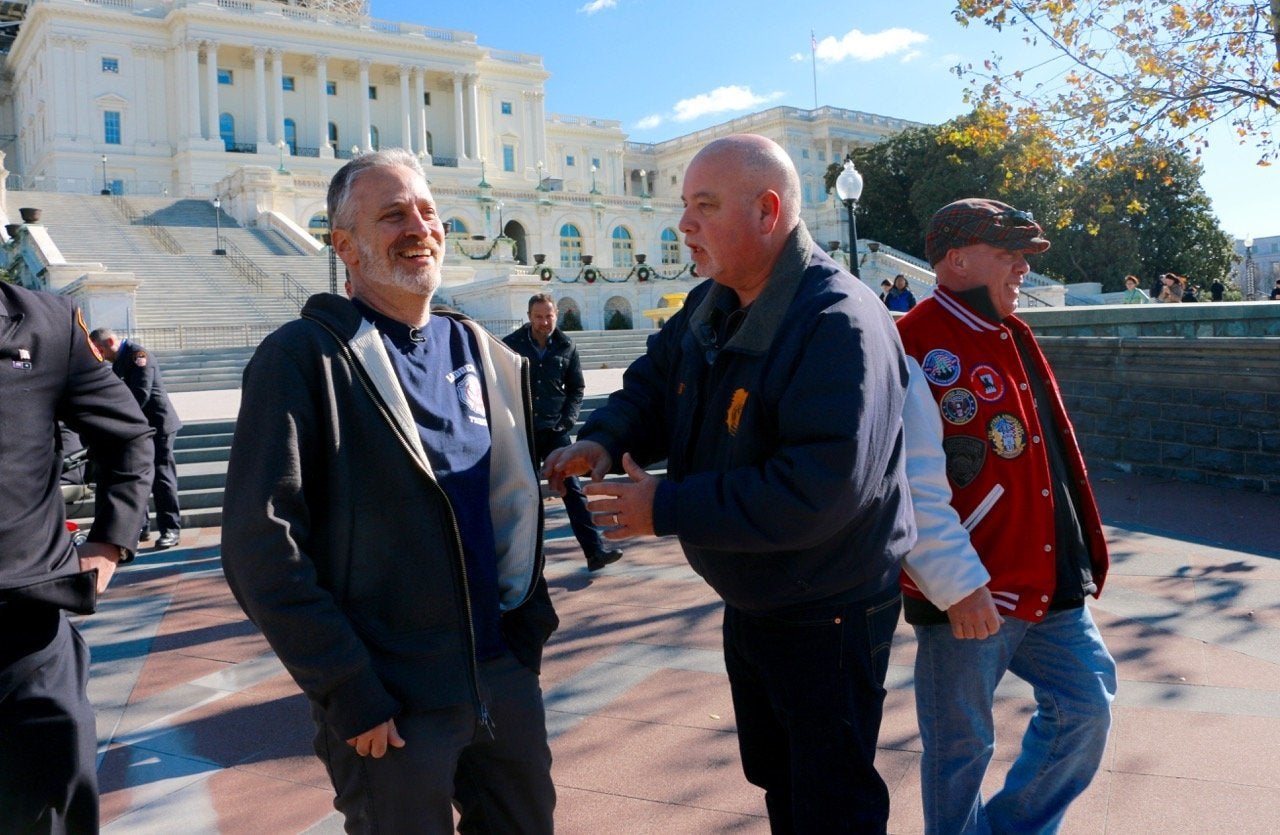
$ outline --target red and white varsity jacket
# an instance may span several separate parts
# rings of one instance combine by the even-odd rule
[[[1093,579],[1100,593],[1108,567],[1107,547],[1082,455],[1054,377],[1028,326],[1013,315],[1000,323],[990,321],[942,287],[897,322],[906,352],[918,362],[941,415],[947,479],[953,492],[951,502],[990,576],[989,588],[1001,614],[1038,623],[1048,614],[1056,582],[1056,543],[1053,495],[1049,463],[1042,440],[1042,425],[1013,333],[1018,332],[1044,385],[1080,501],[1079,514],[1091,555]],[[922,578],[919,585],[904,573],[901,581],[905,595],[927,600],[919,587],[931,585]]]

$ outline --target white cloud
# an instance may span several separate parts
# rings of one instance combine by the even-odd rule
[[[605,9],[617,7],[617,0],[592,0],[578,10],[589,15]]]
[[[673,118],[678,122],[692,121],[703,116],[727,112],[751,110],[783,96],[783,92],[775,92],[763,95],[753,93],[749,87],[731,85],[717,88],[708,93],[702,94],[677,102],[673,109]]]
[[[864,33],[854,28],[840,38],[828,36],[818,42],[816,53],[820,61],[831,64],[851,60],[867,62],[894,55],[915,52],[911,48],[928,40],[928,35],[905,28],[895,27],[876,33]]]
[[[635,123],[635,128],[639,130],[650,130],[658,127],[665,121],[663,116],[659,114],[652,114],[642,118]]]

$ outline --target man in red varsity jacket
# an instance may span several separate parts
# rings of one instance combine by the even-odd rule
[[[899,320],[899,331],[912,365],[911,408],[904,409],[910,479],[920,535],[902,576],[905,615],[917,634],[916,696],[924,752],[921,765],[926,832],[1055,832],[1070,802],[1086,788],[1100,764],[1108,735],[1116,669],[1084,601],[1100,592],[1108,565],[1107,549],[1084,461],[1053,374],[1027,325],[1014,315],[1030,255],[1050,246],[1031,214],[993,200],[967,199],[950,203],[932,216],[927,232],[926,253],[937,274],[937,292]],[[979,790],[995,744],[992,710],[995,687],[1009,670],[1034,688],[1037,707],[1002,789],[984,801]]]

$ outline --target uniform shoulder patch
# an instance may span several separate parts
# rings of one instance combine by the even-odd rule
[[[745,389],[739,387],[733,393],[726,415],[726,426],[730,436],[736,436],[739,429],[744,410],[750,393]]]
[[[946,459],[946,469],[948,477],[958,488],[964,488],[973,482],[983,468],[987,453],[987,444],[982,438],[964,435],[952,435],[943,439],[943,447]]]
[[[148,362],[147,352],[143,350],[137,350],[133,356],[133,361],[136,367],[146,367]]]

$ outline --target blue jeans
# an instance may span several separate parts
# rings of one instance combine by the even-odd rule
[[[748,781],[764,789],[772,833],[884,833],[889,809],[888,789],[874,767],[891,641],[901,606],[896,582],[892,588],[852,602],[823,604],[778,615],[753,615],[726,605],[724,620],[724,646],[744,772]]]
[[[1089,785],[1102,759],[1110,727],[1110,706],[1116,691],[1116,667],[1086,606],[1052,612],[1039,624],[1007,618],[997,635],[983,640],[954,639],[949,625],[914,626],[918,644],[915,672],[917,711],[924,751],[921,766],[925,826],[928,833],[1050,833],[1058,830],[1068,805]],[[993,709],[994,690],[1007,669],[1032,685],[1037,707],[1023,738],[1021,750],[1000,791],[983,804],[980,786],[995,748]]]

